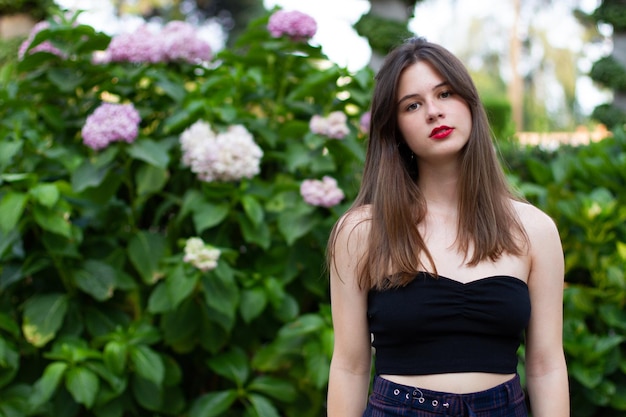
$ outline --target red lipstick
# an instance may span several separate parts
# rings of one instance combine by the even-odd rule
[[[444,126],[439,126],[433,129],[429,137],[433,139],[443,139],[447,137],[452,133],[454,129],[450,127],[443,125]]]

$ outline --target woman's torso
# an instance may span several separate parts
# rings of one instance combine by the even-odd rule
[[[437,274],[451,280],[455,280],[464,286],[489,277],[500,277],[504,276],[517,279],[526,284],[531,270],[531,260],[529,255],[518,256],[505,253],[494,262],[484,261],[474,266],[468,266],[466,257],[456,249],[456,223],[454,219],[447,221],[445,217],[431,218],[429,222],[422,224],[419,229],[424,239],[436,268]],[[396,383],[438,391],[461,393],[477,392],[488,389],[510,380],[515,375],[511,373],[479,372],[451,372],[422,375],[407,375],[381,374],[382,377]],[[430,262],[423,256],[422,263],[428,272],[435,272],[429,269]],[[488,281],[479,285],[489,285]]]

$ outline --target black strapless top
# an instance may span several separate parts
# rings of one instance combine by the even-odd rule
[[[371,290],[368,295],[368,318],[370,331],[373,335],[373,346],[376,350],[375,357],[376,374],[409,375],[419,375],[464,372],[515,373],[517,368],[517,352],[530,318],[530,299],[527,284],[521,280],[510,276],[492,276],[464,284],[442,276],[436,278],[427,273],[419,273],[413,281],[403,287],[383,291]]]

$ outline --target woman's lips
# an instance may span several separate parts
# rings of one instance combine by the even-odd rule
[[[450,127],[446,126],[440,126],[434,129],[433,129],[430,135],[430,138],[435,139],[443,139],[447,137],[452,133],[454,129]]]

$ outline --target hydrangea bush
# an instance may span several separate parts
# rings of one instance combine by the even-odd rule
[[[20,52],[21,61],[0,71],[0,138],[0,416],[263,416],[322,416],[332,340],[324,255],[329,229],[356,193],[364,154],[364,135],[359,128],[359,119],[367,110],[373,75],[367,69],[354,74],[329,62],[320,49],[306,42],[315,33],[315,21],[308,16],[279,11],[255,21],[231,48],[213,55],[188,24],[173,21],[155,32],[146,28],[112,38],[64,16],[39,25]],[[317,115],[333,115],[341,135],[311,131],[310,120]]]

